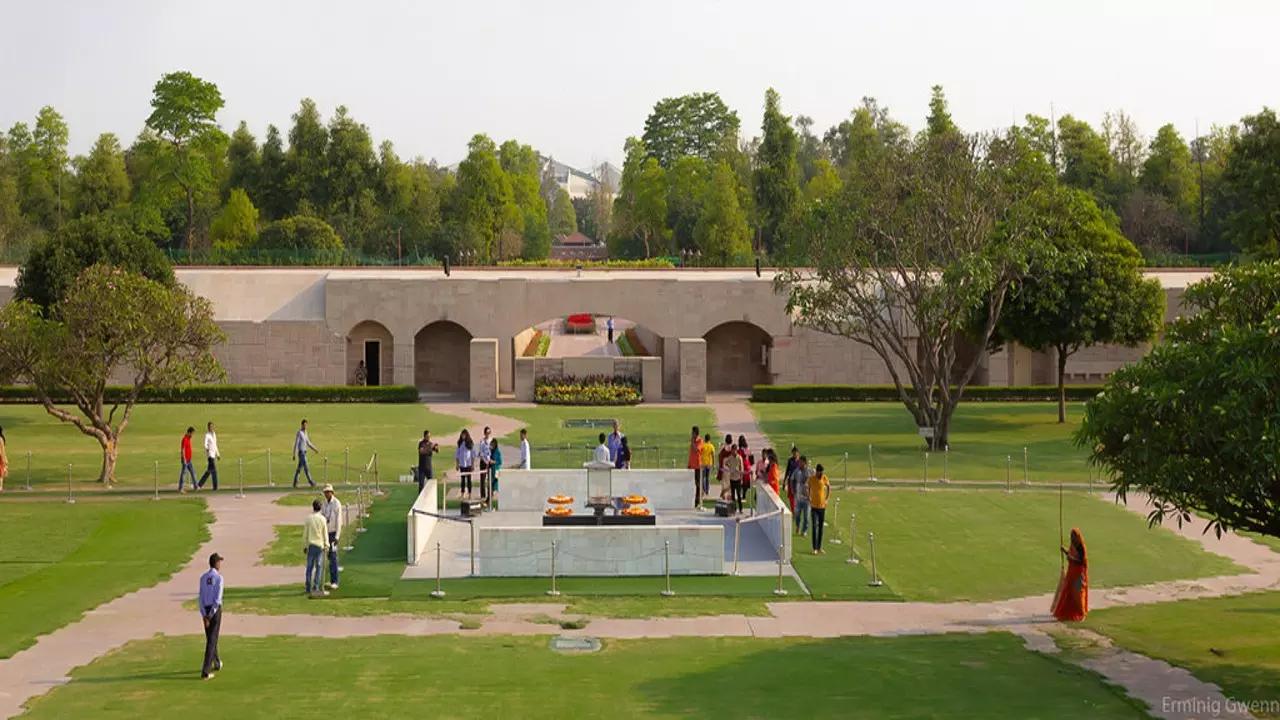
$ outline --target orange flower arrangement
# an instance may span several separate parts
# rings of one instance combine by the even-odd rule
[[[636,505],[645,504],[648,502],[647,497],[641,496],[637,494],[632,494],[622,498],[623,502],[630,505]]]
[[[561,517],[573,515],[573,511],[571,508],[561,505],[546,509],[546,515],[556,517]]]
[[[651,514],[649,509],[642,507],[630,507],[621,511],[621,514],[625,516],[647,516]]]
[[[573,497],[560,494],[548,498],[546,502],[556,505],[566,505],[571,504],[575,501]]]

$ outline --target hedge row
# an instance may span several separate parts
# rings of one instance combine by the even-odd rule
[[[899,396],[895,386],[815,385],[757,385],[753,387],[752,401],[773,403],[792,402],[899,401]],[[965,390],[963,399],[977,401],[1058,401],[1058,390],[1057,386],[969,386]],[[1103,387],[1095,385],[1070,385],[1065,388],[1066,399],[1070,401],[1085,401],[1093,398]]]
[[[146,388],[140,394],[138,401],[148,403],[414,403],[419,401],[418,390],[412,386],[281,386],[259,385],[202,385],[171,388]],[[37,402],[34,392],[29,387],[0,387],[0,403],[20,404]],[[109,387],[105,398],[110,402],[125,395],[128,389],[124,387]],[[58,403],[70,402],[69,397],[54,397]]]

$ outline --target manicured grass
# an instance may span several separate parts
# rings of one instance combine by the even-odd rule
[[[929,492],[882,488],[834,493],[827,513],[830,521],[837,497],[841,500],[839,529],[847,539],[850,511],[856,514],[857,551],[865,566],[869,559],[867,533],[875,533],[877,568],[885,583],[904,599],[921,601],[990,600],[1052,593],[1059,577],[1058,493],[1045,491],[953,490],[934,489]],[[1090,582],[1093,587],[1127,586],[1245,572],[1242,568],[1165,528],[1148,528],[1144,517],[1088,493],[1067,492],[1063,498],[1066,528],[1080,527],[1090,554]],[[796,567],[815,597],[839,597],[858,582],[840,584],[832,578],[855,577],[845,564],[849,546],[827,546],[827,555],[817,558],[802,556],[798,537]]]
[[[752,407],[764,432],[779,449],[797,445],[812,462],[823,463],[834,481],[845,479],[844,453],[848,453],[847,478],[865,481],[870,473],[868,444],[872,445],[875,477],[890,480],[922,480],[925,470],[925,445],[910,414],[900,403],[753,403]],[[1086,463],[1087,452],[1073,445],[1071,435],[1079,425],[1082,409],[1079,403],[1068,406],[1068,423],[1057,424],[1057,405],[1052,403],[989,403],[965,402],[955,411],[945,460],[948,479],[1005,483],[1007,460],[1014,484],[1023,481],[1023,447],[1027,448],[1028,476],[1031,482],[1088,482],[1090,471]],[[929,453],[929,478],[942,479],[944,459],[940,453]]]
[[[316,498],[324,502],[324,496],[319,485],[315,490],[286,494],[277,499],[275,503],[282,506],[291,507],[309,507]],[[344,506],[349,505],[354,506],[356,498],[355,492],[343,490],[334,494]]]
[[[705,433],[717,436],[712,412],[707,407],[695,406],[687,408],[603,407],[574,407],[544,406],[535,408],[496,409],[491,412],[520,420],[528,428],[534,468],[556,468],[579,467],[591,458],[591,450],[599,444],[598,434],[611,432],[611,427],[589,428],[564,428],[561,423],[567,419],[617,419],[633,453],[632,468],[666,468],[686,466],[691,427],[696,425]],[[517,431],[499,440],[505,445],[518,446],[519,436]],[[508,467],[514,467],[520,461],[518,457],[504,459]]]
[[[424,406],[413,404],[152,404],[137,406],[121,439],[117,475],[117,487],[152,488],[157,461],[161,489],[176,489],[181,436],[189,425],[197,428],[193,440],[195,470],[198,478],[205,470],[202,447],[205,424],[215,422],[223,461],[219,465],[220,485],[224,490],[238,486],[239,462],[242,458],[245,485],[267,484],[266,451],[271,450],[271,479],[278,485],[291,484],[296,464],[290,459],[293,439],[301,418],[309,419],[311,440],[322,450],[308,455],[313,481],[324,483],[324,457],[328,456],[328,482],[357,481],[360,471],[378,451],[381,482],[392,483],[416,461],[416,444],[424,428],[442,434],[458,431],[464,424],[462,420],[429,412]],[[73,483],[86,489],[99,487],[96,481],[101,468],[101,451],[98,443],[68,424],[58,422],[37,405],[0,405],[0,422],[8,439],[7,450],[11,465],[6,489],[20,488],[26,481],[27,451],[31,452],[31,484],[38,489],[65,489],[68,463],[72,465]],[[349,448],[350,472],[344,473],[344,448]]]
[[[652,718],[996,718],[1138,718],[1144,713],[1093,675],[1046,656],[1026,652],[1016,636],[996,634],[818,640],[734,638],[692,638],[606,641],[600,653],[581,655],[552,653],[546,637],[361,637],[340,641],[315,638],[223,638],[220,650],[230,664],[212,683],[197,680],[201,637],[161,638],[135,642],[74,672],[72,682],[31,703],[29,718],[209,717],[264,718],[326,716],[377,718],[422,716],[557,719],[571,717]]]
[[[32,644],[35,638],[78,620],[88,610],[134,590],[160,582],[181,568],[209,536],[207,525],[212,519],[201,500],[183,499],[156,503],[144,500],[83,500],[72,506],[57,502],[0,502],[0,528],[4,529],[0,550],[0,657],[7,657]]]
[[[302,542],[302,525],[274,525],[275,539],[259,552],[259,564],[281,566],[305,566],[305,555],[301,552]]]
[[[1257,543],[1268,547],[1277,552],[1280,552],[1280,538],[1269,536],[1265,536],[1250,532],[1242,532],[1240,534]]]
[[[1267,705],[1251,708],[1257,717],[1280,717],[1280,592],[1263,592],[1231,597],[1195,600],[1107,609],[1090,613],[1085,625],[1111,637],[1118,646],[1183,667],[1200,679],[1220,685],[1227,697],[1240,701],[1261,701]]]

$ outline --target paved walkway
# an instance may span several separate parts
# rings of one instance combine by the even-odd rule
[[[82,620],[38,639],[30,648],[0,662],[0,718],[18,715],[24,702],[68,681],[69,671],[133,640],[146,639],[156,634],[197,635],[202,631],[196,614],[180,606],[193,596],[199,574],[207,568],[207,555],[215,550],[228,557],[224,570],[230,587],[300,584],[301,569],[254,566],[260,549],[272,542],[274,525],[298,522],[305,509],[276,506],[273,494],[257,493],[238,500],[227,494],[206,496],[215,517],[211,539],[182,571],[159,585],[123,596],[88,613]],[[1006,630],[1023,635],[1031,648],[1050,652],[1053,648],[1043,629],[1054,624],[1047,612],[1052,594],[983,603],[910,603],[842,602],[769,604],[770,617],[721,616],[692,618],[594,619],[585,630],[563,632],[609,638],[696,636],[812,637],[873,636]],[[548,634],[553,628],[530,620],[532,614],[560,615],[563,605],[496,606],[479,630],[461,631],[456,620],[399,616],[345,617],[227,615],[222,632],[236,636],[288,635],[342,637],[384,634],[423,635],[446,634]],[[1280,554],[1233,534],[1220,538],[1204,533],[1205,521],[1197,520],[1172,530],[1252,570],[1250,574],[1093,591],[1090,599],[1092,608],[1151,603],[1280,588]],[[1082,662],[1147,701],[1159,717],[1200,717],[1194,713],[1161,712],[1163,699],[1210,699],[1222,696],[1216,688],[1175,669],[1136,655],[1117,651]],[[764,442],[744,403],[712,402],[721,431],[747,435],[750,443]],[[518,426],[518,422],[461,406],[435,406],[479,424],[489,424],[499,437]],[[1125,507],[1145,515],[1146,502],[1131,497]],[[198,657],[192,659],[192,674],[197,672]]]

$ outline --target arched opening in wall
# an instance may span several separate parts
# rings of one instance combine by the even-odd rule
[[[738,391],[750,391],[753,385],[771,383],[767,357],[772,347],[772,337],[760,327],[748,322],[735,321],[718,325],[703,336],[706,343],[706,389],[713,392]]]
[[[576,357],[637,357],[661,355],[661,337],[632,321],[615,316],[583,312],[548,320],[526,329],[514,337],[514,351],[516,357],[544,357],[553,358]]]
[[[414,337],[414,384],[420,392],[458,394],[467,394],[470,390],[470,351],[471,333],[462,326],[450,321],[436,321],[425,326]]]
[[[394,351],[392,334],[385,326],[375,321],[363,321],[354,326],[347,335],[346,365],[346,376],[348,384],[375,386],[394,384]]]

